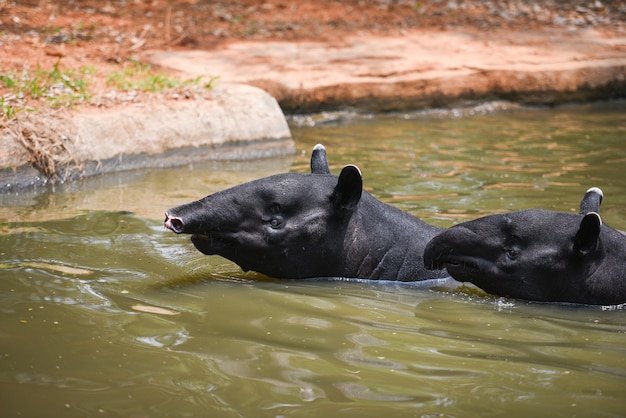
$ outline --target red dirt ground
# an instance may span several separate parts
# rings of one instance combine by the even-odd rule
[[[117,71],[144,50],[158,48],[187,49],[213,49],[224,43],[245,39],[267,40],[317,40],[336,41],[347,35],[400,35],[412,30],[450,30],[456,28],[497,33],[552,27],[573,29],[591,27],[611,33],[622,33],[626,27],[626,5],[624,1],[588,0],[549,0],[545,1],[511,0],[484,1],[444,0],[405,1],[401,0],[353,0],[337,1],[323,0],[211,1],[191,0],[172,2],[161,0],[132,0],[110,1],[87,0],[61,1],[0,1],[0,74],[17,74],[39,68],[49,71],[58,61],[60,69],[74,71],[88,66],[97,70],[90,80],[93,95],[111,88],[104,83],[107,75]],[[43,99],[35,100],[24,97],[19,105],[37,107],[45,106]],[[15,100],[6,85],[0,80],[0,99]]]

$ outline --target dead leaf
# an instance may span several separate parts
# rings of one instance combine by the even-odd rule
[[[178,315],[181,313],[176,311],[175,311],[164,308],[154,306],[140,305],[134,305],[130,307],[134,310],[142,312],[158,314],[171,316]]]
[[[49,270],[75,275],[86,275],[91,274],[94,272],[89,270],[78,268],[52,264],[41,262],[27,262],[22,264],[23,266],[28,267]]]

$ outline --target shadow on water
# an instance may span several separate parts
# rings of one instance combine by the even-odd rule
[[[575,211],[586,188],[595,185],[604,188],[603,217],[612,226],[626,230],[626,190],[623,104],[594,108],[522,109],[457,118],[421,114],[345,120],[312,128],[293,128],[299,152],[295,158],[256,162],[211,164],[107,176],[46,191],[0,196],[0,403],[6,416],[307,416],[480,416],[484,415],[621,416],[626,407],[626,317],[623,311],[602,311],[596,307],[532,303],[490,296],[470,287],[459,288],[440,281],[432,288],[399,283],[334,280],[277,280],[242,271],[226,260],[199,254],[186,237],[164,230],[161,214],[168,208],[251,179],[289,170],[307,172],[309,153],[314,143],[325,143],[333,173],[349,162],[360,164],[367,189],[383,200],[443,226],[488,213],[530,207]]]
[[[219,190],[257,178],[288,171],[293,160],[293,156],[249,161],[209,161],[187,165],[179,168],[121,172],[92,177],[79,181],[8,193],[0,195],[0,222],[56,219],[87,210],[128,211],[149,219],[162,219],[165,210],[175,205],[197,199]]]

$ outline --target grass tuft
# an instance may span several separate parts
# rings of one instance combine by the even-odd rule
[[[89,100],[91,96],[88,77],[96,72],[92,67],[81,67],[78,71],[64,70],[60,68],[58,60],[50,70],[45,70],[38,66],[33,72],[25,68],[21,73],[11,72],[0,74],[0,83],[10,92],[0,97],[0,118],[14,118],[18,110],[24,108],[24,104],[28,99],[45,100],[51,108],[72,107],[77,103]]]
[[[199,76],[193,79],[187,80],[181,80],[175,77],[170,76],[163,72],[154,68],[148,64],[142,64],[137,61],[132,61],[119,72],[115,72],[108,76],[106,81],[107,85],[111,86],[124,91],[135,90],[154,92],[183,87],[201,86],[207,89],[212,88],[212,84],[217,78],[213,77],[207,83],[201,84],[203,76]]]
[[[34,111],[39,109],[28,108],[28,102],[33,100],[45,102],[47,108],[72,108],[79,104],[89,102],[93,95],[90,89],[96,70],[91,67],[82,67],[75,71],[62,69],[58,60],[51,69],[46,70],[38,66],[33,72],[26,68],[21,72],[16,71],[0,73],[0,89],[9,92],[0,96],[0,119],[13,119],[21,111]],[[135,91],[158,92],[170,89],[196,87],[211,89],[217,77],[210,78],[208,82],[203,82],[203,75],[190,80],[181,80],[154,68],[148,64],[142,64],[137,61],[132,61],[120,71],[111,73],[106,79],[106,84],[122,91]]]

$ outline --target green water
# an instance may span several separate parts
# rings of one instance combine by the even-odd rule
[[[439,113],[345,119],[313,128],[292,128],[299,154],[292,158],[234,163],[210,163],[175,169],[113,175],[56,187],[55,192],[27,191],[0,197],[0,416],[250,417],[511,416],[624,416],[626,409],[626,313],[587,307],[529,303],[463,291],[426,290],[406,285],[317,281],[274,281],[253,273],[243,273],[228,260],[202,255],[184,238],[162,228],[163,210],[239,183],[283,171],[307,171],[311,146],[325,143],[333,173],[345,164],[356,163],[362,170],[366,189],[384,201],[405,209],[429,222],[445,226],[485,214],[533,207],[574,212],[587,187],[600,186],[605,194],[601,212],[605,223],[626,230],[626,105],[615,103],[593,106],[484,112],[482,107],[462,115]]]

